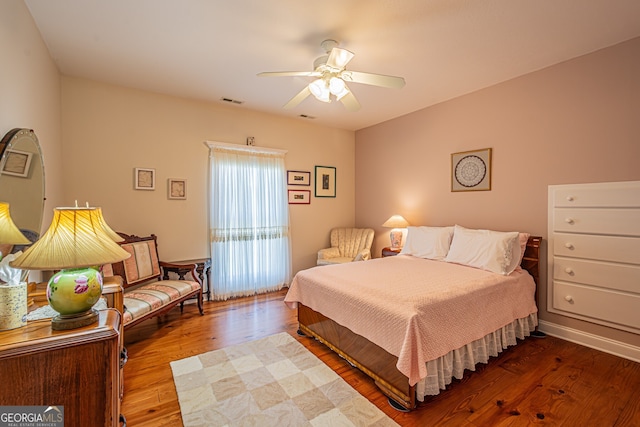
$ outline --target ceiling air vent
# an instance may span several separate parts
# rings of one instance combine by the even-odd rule
[[[222,101],[226,102],[241,105],[239,104],[243,104],[243,101],[235,100],[230,98],[222,97],[221,100]]]

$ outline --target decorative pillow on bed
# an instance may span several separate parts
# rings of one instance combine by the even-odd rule
[[[406,242],[400,253],[417,257],[438,260],[443,260],[448,253],[454,229],[452,226],[446,227],[408,226]]]
[[[520,241],[518,232],[500,232],[488,230],[474,230],[455,225],[450,249],[444,261],[471,266],[507,276],[516,269],[520,262]]]

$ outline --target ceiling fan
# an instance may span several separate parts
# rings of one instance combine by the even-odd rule
[[[348,110],[353,111],[360,109],[360,103],[346,85],[346,82],[358,83],[388,88],[402,88],[405,84],[404,78],[349,70],[344,68],[354,56],[353,52],[337,47],[339,42],[329,39],[320,43],[326,54],[314,60],[314,71],[299,71],[265,72],[259,73],[258,76],[308,76],[317,78],[303,89],[288,102],[283,108],[290,109],[296,106],[310,95],[314,95],[320,101],[330,103],[332,95],[337,100],[341,101]]]

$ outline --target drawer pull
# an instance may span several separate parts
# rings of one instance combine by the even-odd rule
[[[570,295],[568,295],[564,298],[567,302],[572,303],[573,303],[573,297]]]
[[[565,271],[568,275],[572,275],[573,277],[574,273],[574,270],[572,268],[568,267],[565,270]]]
[[[575,200],[573,196],[567,196],[566,200],[570,202],[574,201]]]
[[[575,219],[573,219],[569,217],[570,218],[566,218],[565,221],[568,224],[573,225],[575,221],[573,220]]]
[[[572,250],[574,249],[574,245],[571,243],[565,243],[565,247],[568,249]]]

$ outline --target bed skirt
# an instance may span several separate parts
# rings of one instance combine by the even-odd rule
[[[533,313],[527,317],[519,319],[471,343],[452,351],[441,357],[427,362],[427,376],[416,384],[416,398],[420,401],[424,401],[424,396],[437,395],[451,383],[453,378],[462,379],[465,368],[475,372],[475,365],[479,363],[487,363],[490,357],[495,357],[509,346],[518,344],[516,339],[523,339],[533,331],[538,324],[537,313]]]

